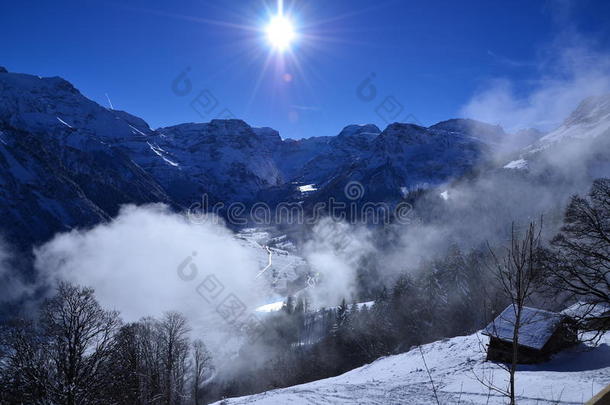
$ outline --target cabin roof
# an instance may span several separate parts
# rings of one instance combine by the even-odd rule
[[[557,329],[565,317],[564,315],[557,313],[529,307],[523,307],[521,318],[521,324],[519,330],[518,345],[527,347],[538,350],[542,349]],[[488,336],[497,338],[504,341],[509,342],[513,342],[513,334],[516,316],[515,308],[511,304],[484,329],[482,333]]]
[[[570,317],[578,319],[586,319],[597,318],[607,316],[610,311],[610,306],[606,303],[592,303],[581,301],[579,301],[574,304],[564,309],[561,313]]]

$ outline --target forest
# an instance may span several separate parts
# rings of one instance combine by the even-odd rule
[[[264,316],[257,339],[244,342],[227,369],[219,367],[219,359],[206,346],[204,339],[193,332],[186,317],[178,312],[167,312],[159,317],[148,317],[132,323],[122,322],[120,313],[100,306],[91,288],[62,282],[32,316],[11,319],[3,323],[0,332],[0,405],[30,404],[169,405],[197,405],[334,376],[384,356],[405,352],[419,345],[448,337],[472,333],[482,328],[508,305],[531,306],[557,311],[576,301],[584,301],[593,305],[610,305],[610,179],[594,180],[588,195],[572,197],[565,208],[561,230],[548,240],[542,237],[544,217],[527,224],[514,224],[506,245],[488,244],[465,250],[455,245],[415,269],[405,269],[385,284],[371,286],[368,281],[376,273],[364,263],[357,296],[344,297],[338,307],[314,308],[306,294],[288,298],[281,310]]]

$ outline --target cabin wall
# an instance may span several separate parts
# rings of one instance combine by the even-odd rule
[[[610,330],[610,315],[606,314],[602,317],[592,317],[581,321],[579,326],[582,331],[591,331],[606,330]]]
[[[493,337],[491,337],[487,352],[486,360],[496,362],[511,363],[513,356],[513,347],[511,342],[506,342]],[[517,358],[517,362],[521,364],[530,364],[542,362],[548,359],[548,355],[541,351],[529,348],[523,346],[519,346]]]
[[[554,330],[544,346],[540,349],[535,349],[519,345],[517,362],[523,364],[539,363],[548,360],[551,355],[578,342],[577,326],[574,320],[564,316],[562,319],[554,322]],[[513,354],[513,350],[512,343],[507,340],[503,340],[491,335],[487,353],[487,360],[508,363],[512,362]],[[541,324],[541,328],[545,328],[550,327],[550,324]],[[545,338],[550,330],[543,330]],[[535,332],[537,331],[534,327],[530,332]]]
[[[543,348],[542,351],[550,355],[575,344],[578,342],[576,324],[573,322],[564,322],[555,332],[548,341]]]

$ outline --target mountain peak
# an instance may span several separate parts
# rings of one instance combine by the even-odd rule
[[[610,94],[604,94],[602,95],[590,96],[583,100],[564,122],[564,127],[569,127],[581,123],[594,123],[605,117],[610,115]]]
[[[241,119],[230,118],[232,119],[214,119],[210,121],[209,126],[211,128],[217,129],[223,131],[236,131],[238,132],[249,131],[253,128],[251,126]]]
[[[82,94],[68,81],[58,76],[50,77],[42,77],[30,74],[9,72],[4,67],[0,67],[0,73],[4,73],[0,77],[4,85],[6,90],[15,89],[19,94],[23,96],[28,93],[39,97],[40,93],[43,92],[52,96],[58,96],[62,93],[68,93],[80,95]]]
[[[380,135],[380,139],[389,138],[400,138],[404,140],[409,139],[415,141],[419,140],[420,137],[428,135],[426,128],[415,124],[405,123],[400,123],[396,122],[387,126],[384,130]]]
[[[340,137],[357,135],[364,134],[372,134],[377,135],[382,132],[376,125],[372,124],[353,124],[347,126],[342,129],[338,136]]]
[[[212,119],[210,122],[211,124],[221,126],[229,126],[227,127],[234,126],[249,126],[246,122],[241,119],[233,118],[229,118],[225,119]]]
[[[489,134],[495,136],[502,136],[506,134],[501,126],[486,123],[472,119],[455,118],[453,119],[445,120],[429,127],[431,129],[443,130],[455,132],[462,132],[471,135]]]
[[[278,131],[272,128],[268,127],[252,127],[253,132],[259,137],[263,139],[268,139],[274,141],[281,142],[281,137]]]
[[[405,123],[396,122],[389,124],[384,131],[384,132],[390,130],[390,131],[403,130],[425,130],[425,127],[416,124],[410,123]]]

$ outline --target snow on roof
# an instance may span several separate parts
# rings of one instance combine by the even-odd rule
[[[518,341],[519,345],[539,350],[543,348],[558,326],[566,316],[564,315],[535,308],[523,307],[520,324]],[[512,342],[516,315],[515,310],[510,304],[502,313],[483,330],[483,334],[494,337],[504,341]]]
[[[574,318],[581,318],[586,319],[602,317],[606,316],[607,313],[610,312],[610,306],[606,303],[590,303],[582,301],[579,301],[574,304],[568,307],[561,312],[564,315]]]

